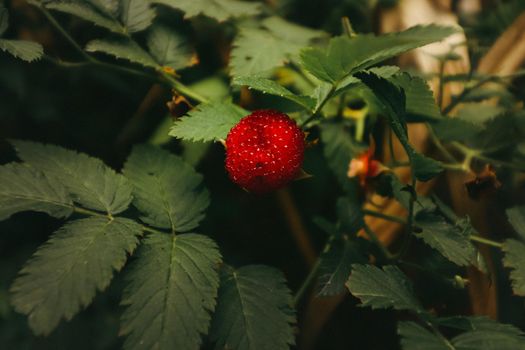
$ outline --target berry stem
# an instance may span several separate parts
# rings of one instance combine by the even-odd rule
[[[317,276],[321,264],[321,260],[322,259],[318,258],[315,264],[303,282],[299,289],[295,294],[293,298],[293,304],[296,309],[298,305],[304,296],[306,292],[315,280]]]

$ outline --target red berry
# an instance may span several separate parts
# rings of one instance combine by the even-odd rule
[[[303,160],[305,144],[303,133],[296,123],[285,114],[274,110],[258,110],[241,119],[230,131],[226,140],[226,169],[232,181],[247,190],[254,193],[264,193],[282,187],[297,176]]]

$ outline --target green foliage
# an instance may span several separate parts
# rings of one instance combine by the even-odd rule
[[[445,38],[456,32],[455,28],[431,25],[427,26],[416,26],[402,32],[375,36],[371,34],[359,35],[353,38],[343,37],[332,38],[327,49],[313,48],[304,49],[301,55],[302,63],[307,70],[319,79],[336,84],[336,85],[347,76],[375,65],[381,62],[405,52]]]
[[[134,148],[124,167],[123,172],[133,185],[133,204],[141,213],[141,219],[146,223],[155,227],[169,229],[175,232],[184,232],[194,229],[204,217],[204,212],[209,204],[209,193],[202,185],[202,176],[195,172],[193,168],[187,164],[179,157],[153,146],[141,145]]]
[[[525,241],[525,206],[518,206],[516,207],[510,208],[506,210],[506,214],[509,222],[510,222],[514,229],[520,236]]]
[[[406,118],[407,122],[419,122],[428,121],[433,122],[442,120],[441,112],[434,99],[434,96],[427,83],[421,78],[402,72],[391,77],[389,80],[403,89],[406,100]],[[382,76],[376,72],[377,75]]]
[[[243,117],[249,114],[249,112],[229,102],[213,102],[208,104],[201,104],[195,109],[189,112],[188,115],[177,120],[170,131],[170,135],[179,138],[192,141],[209,141],[224,140],[232,127]]]
[[[362,265],[354,264],[352,267],[352,273],[346,284],[350,292],[362,302],[362,306],[369,306],[375,309],[393,308],[397,310],[410,310],[416,312],[423,312],[422,307],[413,294],[410,282],[397,266],[391,265],[384,266],[382,269],[371,265]]]
[[[185,18],[191,18],[199,15],[203,15],[215,19],[220,22],[225,21],[231,18],[246,16],[253,16],[259,14],[261,10],[261,5],[258,3],[236,0],[152,0],[153,3],[165,5],[183,11],[185,14]]]
[[[147,44],[151,54],[160,65],[164,66],[168,66],[176,70],[190,66],[192,63],[193,52],[185,38],[172,29],[166,26],[157,24],[153,26],[149,32]]]
[[[285,21],[277,17],[271,17],[261,21],[261,27],[257,28],[249,27],[242,27],[239,34],[233,44],[230,63],[231,75],[235,77],[262,74],[269,72],[272,69],[281,66],[285,63],[296,57],[301,49],[307,45],[314,38],[322,37],[324,33],[299,26]]]
[[[21,59],[28,62],[32,62],[39,59],[43,56],[43,47],[38,43],[30,41],[22,40],[16,40],[0,39],[0,50],[7,52],[13,56]]]
[[[109,285],[114,271],[119,271],[127,260],[127,256],[134,251],[138,243],[137,237],[142,234],[141,226],[131,220],[120,218],[113,219],[94,217],[69,222],[55,233],[48,242],[39,248],[33,257],[20,272],[11,289],[12,303],[17,311],[28,315],[29,323],[36,335],[47,335],[56,327],[62,318],[69,320],[79,311],[91,303],[97,290],[103,291]]]
[[[210,313],[215,309],[217,292],[219,285],[218,265],[222,259],[215,243],[205,236],[197,234],[176,235],[156,233],[148,236],[140,248],[127,276],[128,283],[125,289],[122,304],[127,306],[122,316],[121,334],[127,335],[123,349],[199,349],[202,342],[201,336],[207,333],[211,318]]]
[[[476,250],[470,241],[470,234],[469,230],[449,222],[442,216],[436,213],[422,211],[416,215],[415,220],[416,226],[423,230],[421,233],[417,233],[415,236],[421,239],[430,246],[438,251],[448,259],[457,265],[462,266],[476,265]]]
[[[61,182],[53,178],[49,178],[45,176],[40,172],[23,164],[13,163],[0,167],[0,220],[3,220],[18,212],[31,210],[34,211],[44,212],[51,216],[59,218],[66,217],[72,213],[73,207],[72,200]]]
[[[296,321],[291,306],[292,298],[289,290],[286,286],[285,279],[281,272],[273,268],[260,265],[250,265],[235,270],[227,266],[223,268],[221,275],[221,282],[217,307],[210,332],[210,337],[216,344],[216,349],[234,349],[243,350],[268,349],[285,350],[294,344],[294,333],[292,327]]]
[[[323,296],[329,296],[341,294],[345,291],[345,284],[350,275],[352,264],[359,263],[364,263],[368,262],[361,252],[362,250],[357,241],[351,240],[346,237],[343,236],[339,237],[334,237],[329,244],[327,248],[321,255],[321,264],[319,268],[319,275],[318,279],[319,289],[318,295]]]
[[[401,345],[403,350],[418,350],[422,349],[429,350],[452,350],[447,340],[440,337],[414,322],[410,321],[406,321],[404,322],[399,322],[398,327],[398,333],[401,338]]]
[[[65,13],[81,18],[87,21],[116,33],[123,33],[125,30],[120,23],[110,16],[107,15],[92,3],[79,1],[53,1],[45,5],[46,8]]]
[[[356,75],[364,84],[374,92],[379,100],[384,106],[387,112],[386,115],[392,129],[403,146],[410,159],[414,175],[419,181],[427,181],[433,178],[443,171],[441,164],[437,161],[427,157],[415,151],[409,142],[406,121],[405,93],[387,80],[369,72],[367,73],[360,73]]]
[[[316,103],[313,98],[306,96],[300,96],[295,94],[276,82],[272,80],[263,77],[255,76],[246,76],[242,77],[235,77],[232,81],[232,85],[247,86],[251,89],[257,90],[267,94],[278,96],[294,102],[303,107],[309,110],[313,109]]]
[[[512,282],[512,286],[514,294],[521,296],[525,296],[525,244],[521,242],[514,239],[507,239],[503,244],[502,248],[505,253],[503,260],[505,266],[512,269],[510,276]]]
[[[127,31],[132,33],[137,32],[144,30],[150,26],[153,21],[155,17],[155,12],[150,6],[150,0],[120,0],[120,11],[121,19]]]
[[[137,44],[133,41],[129,39],[120,37],[112,37],[105,39],[98,39],[90,41],[86,46],[86,51],[91,52],[102,52],[120,59],[124,59],[147,67],[158,68],[158,65],[152,57]]]
[[[20,158],[33,167],[41,171],[50,178],[54,178],[65,186],[72,196],[74,201],[92,209],[104,211],[110,214],[117,214],[127,209],[132,199],[131,193],[132,187],[124,177],[105,165],[102,161],[77,152],[68,150],[52,145],[46,145],[25,141],[12,141]]]

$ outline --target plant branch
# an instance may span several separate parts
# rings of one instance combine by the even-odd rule
[[[476,235],[470,235],[470,240],[487,245],[501,249],[503,246],[503,244],[486,238]]]
[[[319,257],[311,270],[303,282],[299,289],[295,294],[293,298],[293,303],[294,307],[297,307],[299,303],[302,299],[304,296],[306,292],[315,280],[317,276],[321,262],[321,258]]]
[[[363,213],[368,216],[371,216],[384,219],[385,220],[395,222],[402,224],[407,224],[407,221],[403,218],[397,216],[393,216],[385,214],[372,210],[366,209],[362,209]]]
[[[366,223],[364,223],[363,228],[364,231],[371,241],[378,246],[378,247],[387,259],[391,259],[395,257],[382,243],[377,236]]]

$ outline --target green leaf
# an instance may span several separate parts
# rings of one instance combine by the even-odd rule
[[[47,178],[40,172],[25,165],[16,163],[0,166],[0,220],[3,220],[18,212],[29,210],[43,212],[57,218],[67,217],[73,212],[73,205],[72,200],[60,181],[53,178]]]
[[[17,140],[12,142],[20,158],[45,174],[49,177],[54,177],[63,184],[72,195],[73,200],[89,208],[106,212],[110,214],[117,214],[127,209],[132,199],[131,193],[132,188],[126,178],[105,165],[101,160],[91,157],[83,153],[67,150],[57,146]]]
[[[417,233],[416,236],[421,239],[427,244],[438,251],[449,260],[457,265],[462,266],[476,265],[476,250],[469,238],[470,232],[448,222],[441,216],[426,211],[422,211],[415,216],[415,225],[423,230],[421,233]]]
[[[235,270],[228,267],[223,269],[217,307],[210,332],[210,339],[216,343],[216,349],[256,350],[260,349],[285,350],[294,344],[294,332],[292,326],[296,322],[294,314],[291,309],[292,299],[290,291],[287,287],[285,279],[281,272],[273,268],[260,265],[250,265]]]
[[[439,337],[425,328],[414,322],[409,321],[407,322],[398,322],[398,333],[401,338],[401,345],[403,350],[451,350],[450,344],[444,339]]]
[[[91,40],[84,49],[89,52],[102,52],[120,59],[124,59],[130,61],[130,62],[157,69],[159,66],[152,57],[137,44],[133,41],[125,38],[117,37],[111,37],[113,38]]]
[[[503,114],[506,110],[500,106],[495,106],[482,103],[466,103],[462,104],[455,117],[466,122],[468,122],[480,127],[484,126],[488,122]]]
[[[124,173],[134,186],[134,198],[133,203],[141,212],[141,220],[155,227],[170,229],[175,232],[185,232],[195,228],[204,217],[204,212],[209,204],[209,195],[202,183],[202,176],[195,171],[191,166],[187,164],[179,157],[159,148],[149,145],[141,145],[134,148],[124,167]]]
[[[345,284],[349,277],[352,268],[352,264],[357,263],[366,263],[367,259],[362,254],[358,242],[349,240],[345,237],[333,238],[329,244],[328,249],[321,254],[321,260],[318,277],[319,289],[318,294],[322,296],[331,296],[340,294],[345,291]]]
[[[128,32],[132,33],[141,31],[146,29],[150,26],[154,19],[156,14],[154,10],[150,6],[149,0],[120,0],[120,13],[122,21]]]
[[[178,70],[192,65],[193,52],[185,38],[169,27],[163,25],[156,24],[151,29],[149,33],[147,43],[151,54],[160,65],[164,66],[168,66],[176,70]]]
[[[383,61],[405,52],[443,39],[457,32],[455,28],[432,25],[426,26],[416,26],[402,32],[376,36],[372,34],[359,35],[353,38],[342,36],[331,39],[328,48],[309,48],[302,51],[301,56],[303,67],[319,79],[333,83],[337,83],[347,76],[375,65]]]
[[[435,319],[439,324],[441,326],[463,330],[469,331],[474,330],[482,331],[485,330],[489,330],[496,331],[500,333],[506,333],[510,335],[518,335],[523,334],[521,330],[509,324],[504,324],[489,318],[485,316],[454,316],[450,317],[442,317]]]
[[[473,139],[483,128],[470,122],[455,117],[453,118],[444,118],[437,122],[432,124],[432,128],[435,132],[441,141],[449,142],[452,141],[460,141],[464,142]]]
[[[0,39],[0,50],[8,53],[17,58],[19,58],[25,61],[30,62],[40,59],[44,53],[42,45],[38,43],[30,41],[22,40],[16,40]]]
[[[188,115],[178,119],[174,124],[169,135],[182,139],[196,141],[213,141],[226,139],[228,133],[233,126],[238,123],[241,118],[249,114],[249,112],[229,102],[214,102],[206,104],[202,104],[188,113]]]
[[[492,329],[484,329],[482,330],[476,330],[464,333],[452,339],[453,346],[458,350],[521,350],[525,349],[525,336],[518,330],[519,334],[504,332]]]
[[[364,225],[364,215],[362,211],[362,204],[353,196],[346,196],[338,199],[336,205],[339,229],[346,234],[351,236],[356,235],[358,231],[362,229]]]
[[[127,259],[128,254],[132,254],[138,243],[138,238],[142,233],[140,225],[129,219],[117,218],[110,220],[106,218],[94,217],[68,222],[52,236],[48,242],[41,246],[22,270],[11,288],[12,302],[16,311],[28,315],[29,324],[36,335],[47,335],[57,326],[61,319],[69,320],[78,312],[89,305],[95,296],[97,290],[101,291],[107,288],[115,271],[121,270]]]
[[[307,46],[311,40],[317,37],[323,36],[324,32],[316,31],[287,22],[280,18],[276,17],[270,17],[262,22],[264,29],[258,28],[241,28],[240,33],[236,38],[233,44],[233,49],[231,54],[230,67],[232,76],[240,76],[261,75],[295,58],[303,47]]]
[[[515,231],[519,234],[522,239],[525,240],[525,206],[518,206],[506,210],[507,219],[513,227]]]
[[[86,0],[101,12],[105,13],[113,17],[117,17],[119,11],[120,1],[121,0]]]
[[[300,96],[293,93],[287,89],[276,82],[272,80],[263,77],[253,76],[245,76],[243,77],[235,77],[232,81],[232,85],[247,86],[251,89],[255,89],[264,93],[282,97],[289,100],[294,102],[304,107],[309,110],[312,110],[314,107],[316,102],[313,98],[306,96]]]
[[[45,7],[48,9],[70,14],[116,33],[123,33],[125,30],[118,22],[97,9],[94,5],[87,2],[75,1],[55,1],[46,4]]]
[[[323,152],[329,166],[341,183],[345,183],[348,179],[347,172],[351,160],[359,155],[367,149],[367,147],[356,142],[351,134],[346,129],[343,124],[327,122],[320,125],[321,136],[321,140],[323,144]]]
[[[424,312],[421,306],[414,296],[410,282],[397,266],[391,265],[386,265],[381,269],[372,265],[362,265],[354,264],[352,267],[352,273],[346,284],[347,287],[352,294],[361,300],[363,306],[369,306],[374,309],[393,308],[397,310],[409,310],[417,312]]]
[[[373,92],[386,109],[387,118],[392,129],[408,154],[415,177],[421,181],[427,181],[433,178],[443,171],[441,163],[416,152],[411,145],[408,139],[406,120],[405,93],[391,82],[370,72],[362,72],[355,75]]]
[[[225,21],[231,18],[246,16],[253,16],[259,14],[261,10],[261,5],[257,3],[235,0],[152,0],[152,3],[162,4],[183,11],[185,14],[185,18],[191,18],[199,15],[203,15],[215,19],[220,22]]]
[[[402,88],[405,94],[406,102],[406,114],[407,122],[422,122],[426,121],[435,122],[443,119],[439,108],[434,100],[434,96],[426,81],[418,77],[410,75],[409,73],[403,72],[390,77],[390,81]],[[373,72],[381,77],[382,75],[376,72]]]
[[[510,277],[512,281],[512,286],[514,294],[521,296],[525,296],[525,244],[519,241],[512,239],[508,239],[504,241],[502,248],[505,254],[503,260],[504,266],[511,269]]]
[[[202,342],[201,336],[207,333],[211,318],[210,313],[215,309],[217,292],[219,285],[219,277],[217,269],[221,259],[217,246],[210,238],[197,234],[185,234],[176,236],[172,234],[150,234],[144,241],[137,253],[136,259],[131,265],[122,302],[127,307],[122,316],[120,333],[127,336],[123,349],[156,349],[160,350],[183,349],[199,349]]]

